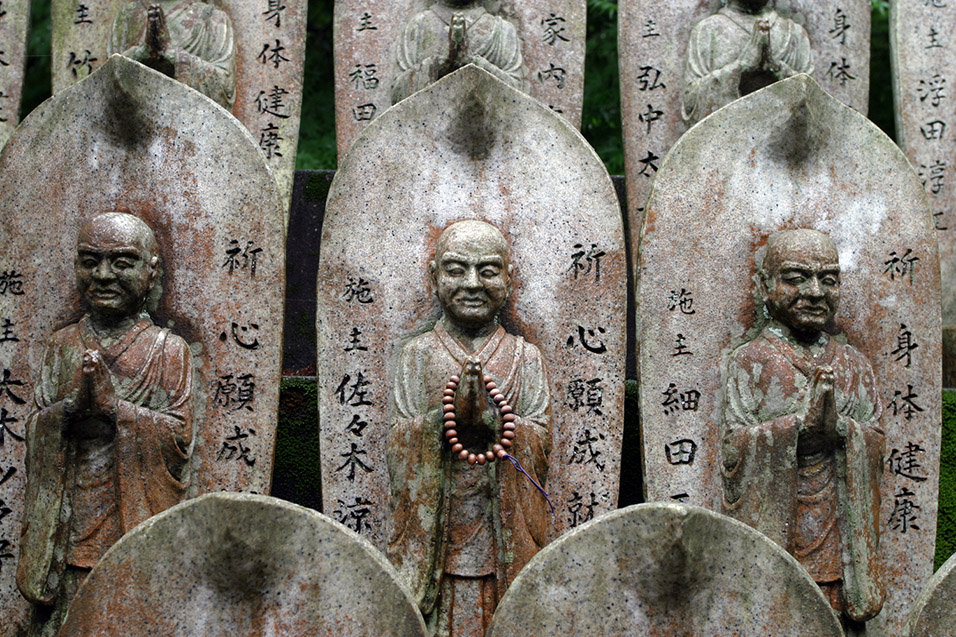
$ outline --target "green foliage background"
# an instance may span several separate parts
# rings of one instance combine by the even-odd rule
[[[624,174],[618,82],[617,37],[617,2],[613,0],[588,0],[587,53],[583,125],[583,133],[598,152],[611,174]],[[309,0],[305,90],[297,169],[334,169],[336,164],[332,62],[332,0]],[[321,501],[320,490],[315,382],[310,379],[289,378],[283,382],[273,495],[318,509]],[[956,551],[956,392],[943,393],[943,449],[941,471],[939,525],[936,560],[938,566]],[[893,138],[894,131],[889,54],[888,0],[873,0],[870,118]],[[50,95],[50,0],[34,0],[22,114],[26,115]],[[636,383],[628,382],[621,502],[623,506],[641,501],[639,433],[638,435]]]

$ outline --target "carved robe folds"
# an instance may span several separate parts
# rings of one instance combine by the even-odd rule
[[[50,603],[56,596],[65,565],[90,569],[124,533],[144,520],[178,503],[184,492],[183,471],[192,434],[192,367],[190,350],[183,339],[153,324],[147,316],[141,316],[134,326],[114,342],[100,343],[86,318],[55,333],[45,355],[40,379],[36,387],[35,409],[27,424],[27,484],[17,580],[22,593],[34,603]],[[77,389],[85,349],[99,350],[107,360],[116,392],[115,431],[105,423],[85,423],[80,434],[68,421],[65,402]]]
[[[415,598],[426,618],[436,610],[436,599],[446,574],[473,576],[493,575],[498,600],[520,569],[545,545],[549,515],[547,502],[533,484],[505,461],[473,467],[455,457],[443,447],[442,392],[449,377],[460,373],[466,354],[439,322],[434,329],[408,341],[402,349],[392,384],[387,454],[391,496],[388,557],[411,586]],[[550,445],[550,414],[547,379],[539,349],[499,327],[489,339],[481,357],[486,375],[490,374],[516,413],[516,438],[511,453],[541,485],[546,483]],[[485,519],[467,514],[467,500],[475,498],[459,475],[459,469],[478,475],[487,473],[490,484],[490,514]],[[483,565],[480,555],[490,548],[491,561]],[[468,546],[490,542],[490,546]]]
[[[795,342],[784,325],[773,320],[756,339],[737,348],[728,369],[724,414],[724,512],[764,533],[795,556],[821,586],[842,582],[842,608],[854,621],[866,621],[880,612],[884,594],[878,567],[880,491],[885,434],[878,428],[879,407],[872,368],[860,352],[822,332],[820,340],[809,348]],[[800,435],[803,423],[799,412],[814,369],[826,364],[833,368],[835,405],[839,442],[822,443]]]

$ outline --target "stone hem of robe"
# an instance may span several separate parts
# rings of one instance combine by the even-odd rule
[[[441,391],[446,379],[462,369],[432,330],[412,339],[402,348],[391,385],[387,460],[391,489],[387,556],[408,583],[423,615],[434,611],[442,580],[447,537],[448,488],[450,484],[450,462],[463,462],[449,452],[443,441],[443,421],[440,407]],[[483,372],[491,375],[516,412],[516,439],[510,453],[520,461],[525,470],[541,484],[546,483],[548,455],[550,450],[550,413],[547,384],[542,358],[536,347],[505,333],[502,344],[490,358]],[[519,571],[547,541],[548,503],[527,478],[516,471],[509,463],[497,462],[494,468],[497,485],[493,508],[498,559],[495,568],[499,599]],[[425,377],[430,361],[441,385],[426,390]]]
[[[730,365],[725,411],[724,459],[736,460],[723,467],[724,492],[723,512],[761,532],[790,552],[794,553],[792,524],[797,508],[798,435],[803,422],[795,412],[764,421],[758,421],[752,384],[745,389],[747,381],[737,375],[748,374],[743,367],[759,368],[763,371],[782,356],[773,343],[780,345],[786,341],[766,328],[756,339],[739,347],[734,353]],[[884,435],[876,426],[878,413],[861,406],[859,413],[870,416],[863,423],[843,413],[851,408],[839,409],[837,429],[846,432],[844,445],[835,447],[836,479],[841,511],[840,529],[846,614],[855,621],[866,621],[881,612],[884,596],[879,554],[880,491],[871,489],[872,484],[879,485],[883,467]],[[859,352],[830,338],[827,344],[830,362],[837,357],[858,369],[848,370],[835,367],[838,386],[850,376],[866,379],[869,391],[875,399],[872,369]],[[796,375],[802,372],[794,366]]]
[[[139,321],[133,343],[144,344],[144,350],[133,350],[131,342],[118,357],[140,369],[127,385],[121,386],[111,371],[117,395],[116,438],[117,458],[124,459],[114,463],[122,533],[180,501],[187,485],[172,474],[184,468],[187,456],[183,448],[183,433],[192,436],[192,361],[188,346],[181,338],[155,326],[146,318]],[[27,457],[26,462],[27,480],[17,581],[23,596],[34,603],[49,604],[55,600],[60,586],[60,576],[67,562],[72,512],[64,468],[70,460],[71,440],[64,434],[65,406],[69,383],[87,345],[81,335],[82,329],[79,322],[57,332],[47,350],[36,391],[35,410],[28,419],[26,430]],[[166,409],[156,411],[131,403],[130,399],[146,402],[159,397],[160,393]]]

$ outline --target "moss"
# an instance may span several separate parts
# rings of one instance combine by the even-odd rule
[[[942,428],[942,439],[940,469],[938,522],[935,561],[937,570],[952,554],[956,553],[956,391],[943,391]]]
[[[280,401],[272,491],[271,495],[317,510],[321,510],[321,484],[317,403],[317,387],[315,378],[305,378],[285,377],[281,382]]]

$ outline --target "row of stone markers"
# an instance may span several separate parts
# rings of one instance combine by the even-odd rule
[[[44,634],[142,632],[158,620],[160,632],[313,632],[316,621],[330,630],[379,633],[362,604],[343,618],[337,599],[290,619],[284,590],[329,591],[326,574],[350,602],[401,605],[403,631],[515,634],[530,617],[540,631],[626,631],[628,616],[547,610],[553,585],[569,600],[598,600],[607,579],[645,595],[647,631],[726,632],[741,624],[786,634],[797,620],[812,634],[900,634],[932,570],[940,441],[940,279],[935,226],[920,180],[898,148],[861,115],[829,95],[811,77],[812,39],[794,19],[774,13],[753,19],[763,2],[736,2],[698,23],[688,51],[712,79],[681,99],[695,124],[661,163],[635,245],[644,480],[648,501],[682,503],[617,513],[623,415],[626,262],[623,226],[611,181],[599,158],[567,119],[522,91],[521,77],[506,72],[520,42],[512,22],[465,2],[422,7],[405,28],[408,67],[391,90],[410,94],[367,125],[344,156],[329,195],[317,283],[318,382],[324,509],[372,545],[320,518],[254,496],[208,498],[162,513],[184,500],[217,491],[269,492],[277,410],[284,289],[284,185],[244,123],[221,107],[245,92],[228,13],[198,2],[119,7],[109,31],[115,56],[38,108],[15,132],[0,157],[0,454],[0,596],[5,630]],[[744,82],[756,90],[770,81],[768,68],[704,68],[727,52],[705,50],[711,28],[746,32],[741,52],[789,77],[706,115]],[[618,579],[626,555],[642,575],[625,586]],[[299,580],[303,567],[326,555],[329,569]],[[428,54],[436,31],[453,61]],[[685,505],[701,506],[743,521],[761,533]],[[786,614],[782,600],[793,596],[812,609]],[[539,22],[560,36],[564,28],[553,11]],[[751,565],[723,546],[753,546]],[[174,45],[189,28],[203,50]],[[747,597],[759,572],[773,584]],[[133,587],[144,595],[133,609],[122,607]],[[200,580],[175,591],[156,582]],[[107,627],[107,614],[136,625]]]

